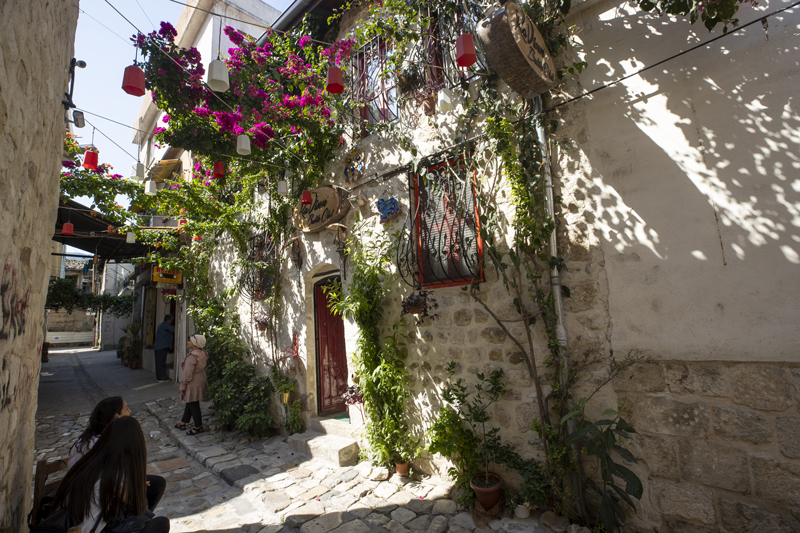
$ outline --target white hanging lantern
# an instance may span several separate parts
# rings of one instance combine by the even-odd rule
[[[216,59],[209,64],[208,71],[207,84],[213,91],[220,92],[226,92],[229,88],[229,75],[227,66],[221,59]]]
[[[144,166],[142,162],[137,162],[132,165],[131,178],[132,179],[140,182],[144,180]]]
[[[450,88],[444,87],[438,92],[438,108],[440,112],[447,112],[453,109],[452,94]]]
[[[126,242],[130,244],[134,243],[136,242],[135,233],[132,231],[128,231],[126,235]]]
[[[152,180],[148,180],[145,184],[145,194],[149,196],[153,196],[157,194],[157,188],[156,183]]]
[[[288,186],[286,181],[284,180],[279,180],[277,190],[278,190],[278,194],[285,197],[288,196]]]
[[[251,153],[250,141],[248,136],[244,134],[237,136],[237,153],[241,155],[250,155]]]

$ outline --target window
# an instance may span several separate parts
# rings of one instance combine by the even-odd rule
[[[366,138],[371,132],[371,125],[383,122],[392,122],[398,119],[399,111],[395,81],[392,75],[382,80],[382,74],[387,69],[387,55],[392,52],[386,42],[376,37],[361,48],[353,59],[352,68],[353,95],[356,101],[360,105],[356,118],[361,124],[361,135]]]
[[[250,266],[244,270],[239,286],[243,294],[253,300],[262,300],[270,296],[273,287],[274,277],[275,244],[268,232],[251,237],[248,241],[248,261],[255,263],[263,263],[261,268]]]
[[[412,286],[421,286],[427,288],[466,285],[477,279],[483,280],[482,263],[482,242],[480,236],[479,212],[476,200],[477,194],[474,171],[468,168],[464,156],[445,159],[429,165],[423,175],[412,173],[409,177],[410,201],[411,208],[398,249],[398,269],[404,280]]]

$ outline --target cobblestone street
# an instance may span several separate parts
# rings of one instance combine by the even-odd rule
[[[195,437],[173,428],[184,405],[167,398],[136,409],[131,414],[141,422],[148,444],[148,472],[164,476],[168,482],[166,492],[155,514],[170,517],[172,532],[241,531],[252,533],[405,533],[468,533],[517,532],[549,533],[554,530],[543,526],[538,512],[525,520],[505,518],[493,521],[483,528],[476,528],[470,515],[449,498],[450,485],[441,479],[424,477],[407,478],[391,475],[385,470],[362,463],[354,467],[339,467],[294,452],[284,438],[255,439],[236,432],[208,431]],[[88,412],[77,415],[49,416],[37,420],[36,443],[36,460],[66,458],[70,447],[86,425]],[[213,417],[206,416],[207,428],[215,423]],[[210,405],[203,405],[203,413],[210,413]]]

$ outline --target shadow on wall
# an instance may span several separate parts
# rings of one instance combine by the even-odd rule
[[[724,320],[739,332],[764,323],[759,335],[733,351],[737,357],[759,349],[757,343],[771,337],[790,339],[785,327],[790,325],[797,293],[775,281],[795,275],[800,261],[800,182],[796,177],[800,168],[800,119],[795,88],[800,81],[800,46],[793,37],[799,14],[788,12],[770,18],[770,41],[758,23],[568,106],[561,114],[565,128],[556,135],[577,144],[581,152],[562,152],[565,209],[572,241],[601,247],[606,255],[612,318],[624,327],[614,329],[615,338],[649,348],[647,337],[668,336],[669,331],[647,321],[667,318],[683,323],[674,348],[692,357],[717,341],[711,323]],[[585,90],[596,88],[711,38],[701,26],[691,27],[686,20],[660,19],[625,6],[591,8],[584,14],[583,51],[589,66],[580,80]],[[763,9],[744,5],[739,12],[743,23],[781,6],[777,4]]]

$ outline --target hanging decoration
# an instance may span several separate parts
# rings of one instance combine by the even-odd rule
[[[123,78],[122,87],[123,91],[133,96],[140,97],[144,95],[146,91],[145,86],[145,75],[141,68],[137,65],[138,55],[138,47],[135,45],[135,56],[133,64],[125,69]]]
[[[84,160],[82,166],[89,170],[97,170],[98,164],[98,154],[94,150],[94,137],[95,129],[93,126],[91,144],[87,148],[84,156]]]
[[[68,236],[72,236],[74,228],[72,222],[68,222],[63,224],[62,229],[62,235]]]
[[[220,27],[218,39],[218,58],[210,62],[208,69],[207,84],[214,92],[226,92],[229,88],[229,74],[227,65],[221,60],[219,49],[221,48],[221,37],[222,19],[219,24]]]
[[[438,108],[440,112],[444,113],[452,110],[453,108],[452,93],[450,89],[444,86],[438,93]]]
[[[340,187],[328,185],[311,191],[304,191],[301,200],[295,207],[292,220],[295,227],[306,233],[314,233],[322,230],[329,225],[340,221],[350,208],[350,204],[347,200],[348,192]],[[308,198],[305,198],[305,193],[308,193]]]
[[[327,72],[326,87],[327,91],[332,94],[338,94],[342,93],[344,89],[343,74],[340,68],[334,65],[330,65]]]
[[[347,236],[346,234],[347,228],[344,224],[335,223],[327,226],[327,229],[336,231],[333,242],[340,259],[340,269],[342,276],[342,280],[347,280],[347,261],[348,257],[347,250]]]
[[[347,155],[344,169],[345,179],[346,182],[355,182],[363,178],[363,152],[360,150],[353,150]]]
[[[477,24],[477,35],[487,60],[502,79],[523,98],[529,99],[548,91],[558,84],[554,63],[543,37],[531,20],[515,2],[508,2]]]
[[[472,34],[460,34],[456,41],[456,48],[457,64],[462,67],[469,67],[477,62],[477,57]]]
[[[84,158],[83,167],[89,170],[97,170],[98,166],[98,154],[90,148],[87,148]]]
[[[237,153],[241,155],[250,155],[251,151],[250,140],[248,136],[244,134],[237,136]]]
[[[400,208],[398,200],[394,197],[387,199],[379,199],[377,203],[377,208],[380,214],[380,224],[386,224],[398,216],[400,212]]]
[[[138,161],[132,165],[131,178],[132,179],[139,182],[143,181],[145,177],[144,174],[144,164]]]
[[[136,242],[135,233],[132,231],[128,231],[126,234],[126,241],[128,244],[132,244]]]
[[[302,255],[302,251],[298,237],[293,237],[284,245],[284,249],[290,248],[288,254],[289,258],[297,268],[299,275],[301,272],[303,260]]]
[[[220,178],[224,177],[225,173],[224,163],[220,161],[215,161],[213,165],[213,177],[216,178]]]
[[[145,194],[149,196],[153,196],[157,194],[157,190],[158,190],[155,182],[152,179],[145,182]]]
[[[301,194],[301,204],[304,205],[311,205],[313,202],[311,191],[307,190],[303,190]]]
[[[278,181],[277,190],[278,194],[284,197],[287,197],[289,193],[288,192],[288,185],[286,181],[287,180],[282,179]]]

